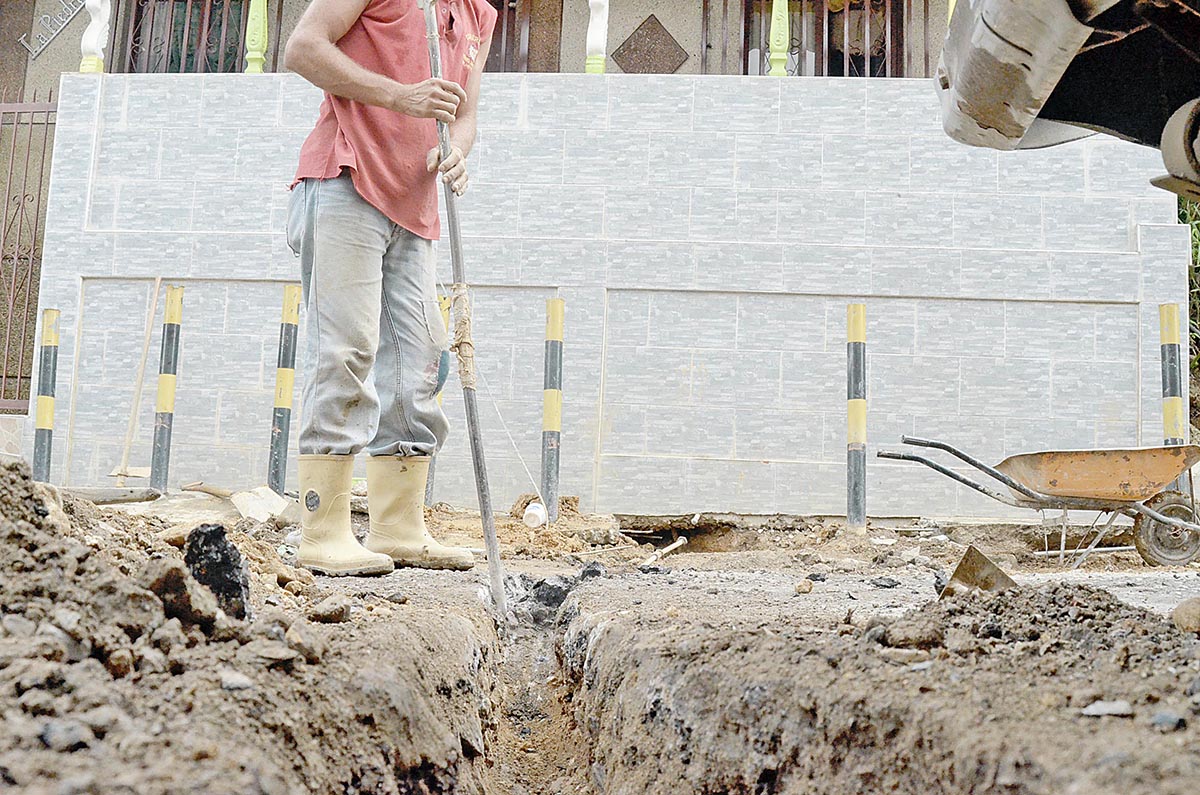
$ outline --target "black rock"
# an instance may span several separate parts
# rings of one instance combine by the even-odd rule
[[[605,567],[598,562],[591,562],[581,569],[579,575],[579,579],[584,580],[595,578],[602,578],[607,576],[607,571]]]
[[[553,576],[537,581],[532,590],[532,596],[535,601],[549,608],[556,609],[565,601],[571,590],[577,583],[575,579],[558,576]]]
[[[890,577],[878,577],[872,579],[869,581],[871,585],[878,588],[889,589],[898,587],[900,585],[900,581]]]
[[[805,578],[813,582],[823,582],[827,580],[827,575],[823,573],[814,572],[807,574]]]
[[[75,751],[89,746],[95,738],[93,732],[86,726],[79,721],[67,719],[55,719],[47,722],[40,732],[39,737],[45,746],[53,751],[62,752]]]
[[[1179,714],[1168,711],[1160,711],[1153,716],[1151,720],[1152,726],[1161,732],[1166,733],[1181,731],[1187,728],[1187,720]]]
[[[250,595],[248,568],[241,554],[228,538],[224,526],[217,524],[203,524],[191,531],[186,541],[185,561],[193,577],[212,592],[221,608],[228,616],[238,619],[248,618]]]
[[[203,627],[211,627],[217,617],[219,604],[211,591],[201,586],[177,558],[150,558],[139,576],[139,584],[159,597],[164,611],[168,617],[175,617],[187,624],[197,624]]]
[[[978,636],[981,637],[996,639],[1001,639],[1004,633],[1003,628],[999,621],[992,619],[988,619],[980,624],[978,630]]]

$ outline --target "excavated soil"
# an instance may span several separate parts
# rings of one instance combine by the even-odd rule
[[[23,466],[0,468],[0,777],[11,791],[38,793],[503,793],[507,795],[748,795],[867,792],[1022,793],[1191,793],[1200,779],[1200,656],[1196,638],[1179,633],[1162,615],[1181,598],[1200,592],[1200,569],[1149,570],[1132,559],[1106,555],[1069,576],[1030,556],[1017,528],[873,527],[866,537],[846,534],[836,521],[812,519],[704,527],[689,517],[658,536],[690,535],[685,551],[639,569],[652,548],[620,534],[612,517],[585,517],[568,501],[559,527],[530,530],[520,523],[521,503],[497,522],[506,559],[511,616],[498,628],[486,610],[483,566],[467,573],[404,571],[373,579],[320,580],[287,565],[286,528],[233,520],[225,503],[206,497],[117,510],[99,508],[31,485]],[[249,621],[230,619],[184,568],[182,548],[192,527],[204,521],[223,521],[249,572]],[[935,584],[955,563],[971,539],[1013,568],[1021,590],[934,603]],[[480,547],[477,515],[437,505],[426,517],[443,539]]]
[[[576,722],[588,741],[590,778],[598,791],[609,793],[844,793],[848,792],[1027,793],[1191,793],[1200,779],[1200,656],[1196,639],[1185,637],[1163,618],[1123,604],[1104,592],[1085,587],[1056,585],[928,605],[888,621],[815,632],[800,622],[708,621],[667,617],[621,621],[616,613],[589,608],[589,601],[610,602],[611,594],[581,594],[567,608],[565,636],[560,648]],[[1098,701],[1126,701],[1128,717],[1086,717],[1082,711]]]
[[[33,488],[22,465],[0,469],[0,606],[4,610],[0,643],[0,783],[27,793],[127,793],[482,792],[484,733],[491,728],[495,682],[489,661],[496,653],[491,626],[431,607],[412,607],[390,601],[387,588],[372,587],[369,597],[346,598],[349,619],[337,624],[313,624],[304,617],[325,594],[311,579],[280,564],[262,566],[254,540],[234,535],[250,562],[255,619],[247,623],[220,616],[190,581],[160,597],[143,586],[142,571],[180,561],[180,553],[148,531],[154,528],[84,504],[67,503],[68,516]],[[280,580],[300,585],[285,591]]]

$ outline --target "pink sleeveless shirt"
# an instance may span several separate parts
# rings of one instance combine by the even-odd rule
[[[426,172],[426,153],[437,145],[435,120],[416,118],[326,93],[316,125],[301,148],[299,165],[292,187],[303,178],[336,178],[343,168],[349,169],[358,194],[393,221],[421,238],[436,239],[441,235],[438,213],[437,175]],[[360,17],[337,43],[338,48],[362,67],[402,83],[415,84],[431,77],[424,14],[415,0],[370,0]],[[443,77],[464,86],[484,43],[491,35],[498,15],[487,0],[436,0],[442,37]]]

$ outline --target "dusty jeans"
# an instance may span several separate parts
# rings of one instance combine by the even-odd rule
[[[288,244],[300,259],[307,324],[303,364],[304,376],[299,443],[300,454],[356,454],[365,448],[370,455],[431,455],[442,445],[450,426],[436,399],[448,373],[447,336],[437,301],[433,244],[392,222],[358,194],[346,172],[331,180],[305,179],[293,189],[288,212]]]

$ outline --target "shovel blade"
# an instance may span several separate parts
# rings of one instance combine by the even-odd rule
[[[940,599],[974,590],[996,592],[1016,587],[1016,583],[1004,571],[981,552],[973,546],[969,546],[940,595]]]

